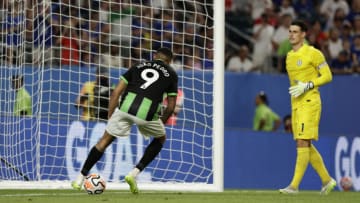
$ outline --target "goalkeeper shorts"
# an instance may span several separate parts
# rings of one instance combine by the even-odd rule
[[[308,100],[302,105],[292,110],[292,120],[293,134],[295,141],[296,139],[313,140],[318,140],[318,134],[319,124],[321,112],[321,103],[318,101],[314,101]]]

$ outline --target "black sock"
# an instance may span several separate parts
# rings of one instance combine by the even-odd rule
[[[87,176],[90,170],[95,164],[102,156],[104,152],[101,152],[94,146],[91,150],[87,158],[81,171],[81,174],[85,176]]]
[[[158,154],[161,150],[163,146],[159,139],[154,138],[152,142],[148,145],[145,151],[143,156],[140,161],[136,166],[136,168],[137,168],[141,171],[152,161],[153,161]]]

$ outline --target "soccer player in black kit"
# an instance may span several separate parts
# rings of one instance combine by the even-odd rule
[[[118,84],[111,96],[109,104],[109,119],[104,133],[102,137],[90,151],[86,160],[77,179],[71,183],[73,188],[80,190],[86,177],[91,169],[102,156],[106,148],[118,137],[128,136],[132,125],[136,124],[142,135],[146,137],[150,136],[155,137],[147,147],[142,157],[139,162],[129,174],[125,176],[125,181],[130,185],[130,191],[134,194],[138,194],[138,189],[136,181],[137,175],[159,154],[166,139],[165,129],[164,124],[171,115],[175,108],[178,89],[178,75],[170,65],[173,55],[171,51],[167,48],[160,48],[155,53],[152,61],[148,61],[135,65],[122,75]],[[159,113],[164,94],[167,94],[168,100],[168,105],[160,117]],[[119,101],[120,95],[122,99],[119,105]],[[119,110],[115,111],[116,107]]]

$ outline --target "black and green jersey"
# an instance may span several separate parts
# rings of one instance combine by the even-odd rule
[[[148,121],[158,119],[158,113],[159,113],[164,94],[171,96],[177,96],[177,89],[178,77],[176,72],[170,66],[159,60],[145,62],[132,67],[120,78],[127,84],[127,88],[124,93],[119,108],[122,111]]]

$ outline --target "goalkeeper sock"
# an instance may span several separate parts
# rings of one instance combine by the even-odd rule
[[[330,181],[331,179],[331,178],[326,168],[322,158],[320,154],[317,150],[314,145],[311,145],[310,152],[310,162],[312,166],[318,174],[320,177],[323,184],[324,185]]]
[[[136,168],[138,168],[141,172],[152,160],[156,159],[155,158],[161,150],[163,146],[163,145],[158,138],[154,138],[150,144],[147,147],[145,151],[143,156],[140,161],[136,166]]]
[[[95,164],[102,156],[104,152],[101,152],[94,146],[91,150],[87,158],[81,171],[81,174],[85,176],[87,176],[90,170]]]
[[[291,187],[295,189],[298,189],[300,183],[307,168],[309,162],[310,156],[310,148],[308,147],[301,147],[297,148],[297,156],[295,170],[293,179],[291,183],[290,184]]]

